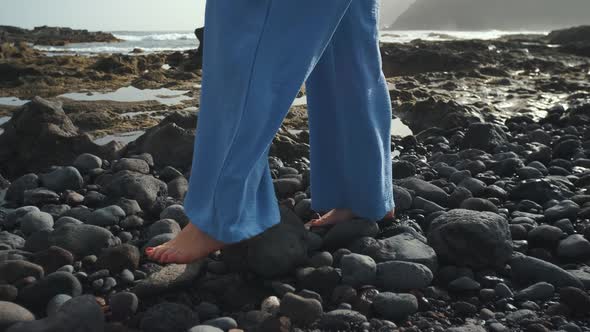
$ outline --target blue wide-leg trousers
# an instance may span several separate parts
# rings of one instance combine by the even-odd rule
[[[390,140],[391,104],[381,65],[378,36],[378,1],[372,0],[208,0],[206,6],[202,89],[189,188],[184,201],[186,214],[197,227],[214,238],[226,243],[235,243],[256,235],[281,221],[268,162],[269,147],[302,84],[306,83],[310,133],[311,189],[312,209],[320,211],[336,208],[350,208],[356,215],[372,220],[382,219],[393,207]]]

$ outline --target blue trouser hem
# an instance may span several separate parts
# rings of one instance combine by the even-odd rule
[[[393,197],[386,199],[388,200],[383,201],[379,208],[359,206],[354,204],[341,205],[343,204],[337,204],[323,203],[315,204],[312,196],[311,201],[311,209],[315,211],[327,211],[333,209],[339,208],[351,210],[355,216],[366,219],[370,221],[378,221],[384,218],[389,212],[395,208],[395,203]]]

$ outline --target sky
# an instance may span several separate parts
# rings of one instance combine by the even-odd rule
[[[113,31],[132,30],[155,31],[191,31],[203,25],[205,0],[102,0],[98,1],[92,0],[0,0],[0,25],[10,25],[28,28],[42,25],[57,26],[64,26],[95,31]],[[390,24],[395,16],[399,15],[407,7],[407,3],[413,0],[396,0],[400,8],[391,5],[391,0],[381,0],[388,5],[383,5],[382,13],[388,16],[382,23]]]
[[[0,0],[0,25],[10,25],[28,28],[41,25],[58,26],[64,26],[81,29],[109,31],[126,30],[168,31],[182,30],[191,31],[203,25],[205,0],[102,0],[98,1],[92,0]]]

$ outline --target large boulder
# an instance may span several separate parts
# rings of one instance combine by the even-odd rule
[[[53,165],[69,165],[82,153],[86,152],[91,153],[106,159],[115,159],[120,146],[113,142],[103,146],[95,144],[89,136],[80,132],[63,110],[61,102],[53,102],[35,96],[31,101],[15,112],[13,116],[4,126],[5,131],[0,136],[0,173],[5,174],[10,179],[29,172],[39,172]]]
[[[167,184],[151,175],[149,175],[125,170],[117,172],[113,177],[107,179],[103,189],[110,199],[117,199],[122,197],[135,200],[138,202],[142,209],[149,210],[155,206],[157,201],[167,198]]]
[[[194,146],[195,130],[197,123],[197,114],[190,112],[175,112],[165,118],[157,125],[149,129],[141,136],[136,140],[128,144],[125,148],[123,154],[128,155],[148,153],[153,156],[155,164],[159,166],[171,166],[185,169],[189,167],[192,161],[192,157]]]
[[[396,113],[404,123],[416,134],[433,127],[445,129],[450,129],[458,127],[467,127],[470,123],[483,121],[480,113],[475,107],[471,106],[462,105],[454,101],[431,97],[425,100],[406,102],[399,106]]]
[[[429,244],[433,247],[440,259],[448,263],[460,266],[469,266],[475,268],[483,268],[487,267],[502,268],[512,255],[511,237],[508,222],[503,216],[490,212],[481,212],[463,209],[454,209],[434,219],[431,224],[427,235]]]
[[[471,123],[461,143],[461,149],[475,148],[490,152],[493,152],[494,148],[507,142],[507,137],[504,131],[498,125],[490,123]]]
[[[243,242],[227,247],[221,251],[224,260],[232,270],[250,270],[264,277],[273,277],[283,275],[291,271],[298,265],[306,261],[308,248],[307,233],[302,221],[294,212],[284,205],[280,205],[281,217],[281,222],[255,237]]]

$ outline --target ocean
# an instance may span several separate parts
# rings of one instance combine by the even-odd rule
[[[183,31],[157,32],[143,31],[109,31],[116,37],[124,41],[117,43],[87,43],[71,44],[64,46],[36,46],[37,49],[50,53],[60,53],[90,55],[104,53],[129,53],[136,49],[140,49],[146,53],[176,51],[183,51],[196,48],[199,44],[193,32]],[[472,39],[494,39],[504,35],[517,34],[546,34],[550,31],[504,31],[500,30],[478,31],[447,31],[417,30],[405,30],[401,31],[393,30],[381,30],[381,42],[392,42],[407,43],[414,39],[433,40]]]

